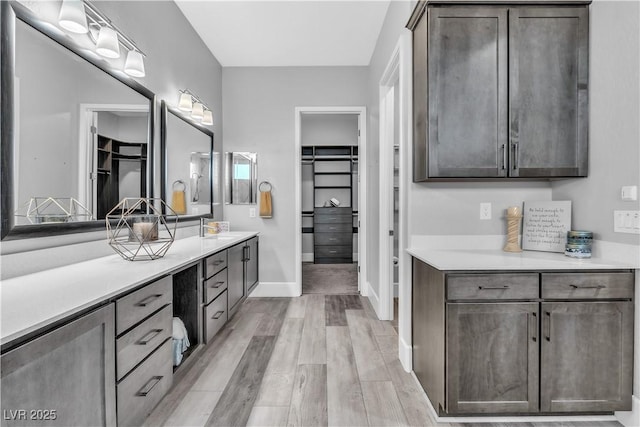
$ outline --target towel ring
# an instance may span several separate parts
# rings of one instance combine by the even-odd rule
[[[186,185],[184,181],[180,180],[177,180],[173,182],[172,187],[172,191],[183,191],[183,193],[186,189]],[[176,190],[176,186],[182,185],[183,188],[180,190]]]
[[[264,192],[270,192],[272,189],[272,184],[267,181],[262,181],[259,185],[259,191]],[[263,185],[268,186],[268,188],[267,190],[263,190]]]

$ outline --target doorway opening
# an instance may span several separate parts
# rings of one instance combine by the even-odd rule
[[[297,155],[296,192],[297,219],[298,225],[296,282],[299,293],[342,294],[363,294],[363,267],[366,257],[364,218],[364,173],[365,107],[298,107],[296,111],[296,151]]]

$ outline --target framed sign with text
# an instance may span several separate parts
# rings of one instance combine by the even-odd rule
[[[522,246],[523,250],[529,250],[555,252],[564,252],[567,232],[571,229],[571,201],[535,201],[535,202],[524,202],[522,241]]]

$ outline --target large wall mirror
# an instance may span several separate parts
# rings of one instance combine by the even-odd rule
[[[32,237],[75,232],[104,227],[104,217],[123,197],[146,197],[153,194],[151,175],[154,108],[154,95],[135,81],[111,72],[101,59],[92,60],[87,53],[77,48],[67,36],[50,24],[44,24],[22,5],[2,1],[2,127],[1,131],[2,169],[2,238]]]
[[[212,131],[183,117],[179,111],[169,107],[163,100],[161,110],[161,142],[162,164],[161,197],[177,214],[182,219],[213,215],[213,205],[218,203],[219,153],[213,152],[214,135]]]

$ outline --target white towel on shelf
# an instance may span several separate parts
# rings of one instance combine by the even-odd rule
[[[182,320],[177,317],[173,317],[173,322],[172,329],[174,366],[178,366],[182,360],[182,353],[187,350],[190,345],[186,328]]]

